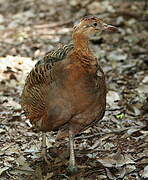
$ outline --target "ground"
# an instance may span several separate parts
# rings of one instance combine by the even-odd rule
[[[109,179],[138,180],[143,180],[148,178],[148,147],[147,115],[148,109],[147,87],[148,77],[147,73],[148,57],[148,25],[147,21],[148,17],[147,2],[142,0],[121,1],[111,0],[97,1],[87,0],[83,1],[77,0],[40,0],[6,0],[0,0],[0,148],[0,180],[50,180],[48,179],[58,180],[74,179],[81,180],[105,180]],[[48,166],[44,161],[36,161],[40,154],[41,138],[41,133],[32,132],[30,121],[26,119],[19,103],[22,90],[27,75],[38,59],[43,57],[46,52],[62,44],[68,43],[71,39],[72,25],[80,18],[90,14],[99,16],[109,23],[119,27],[121,33],[109,34],[103,34],[98,37],[94,37],[91,41],[95,54],[98,58],[106,75],[106,80],[108,88],[106,113],[103,119],[93,126],[75,137],[75,142],[76,160],[78,167],[78,173],[71,175],[67,169],[69,156],[68,147],[68,138],[61,142],[55,141],[57,132],[51,132],[47,133],[47,142],[48,152],[53,159]]]

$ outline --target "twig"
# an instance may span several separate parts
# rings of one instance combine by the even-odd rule
[[[131,17],[135,18],[139,18],[138,19],[142,17],[142,13],[139,13],[128,10],[122,9],[120,10],[119,10],[112,14],[111,16],[120,16],[118,15],[128,17],[132,18]]]
[[[12,180],[16,180],[17,179],[13,176],[7,171],[6,170],[6,174],[10,177],[11,177]]]
[[[72,20],[68,20],[68,21],[57,23],[49,24],[35,25],[35,28],[39,29],[42,28],[51,28],[58,27],[72,23]]]
[[[108,108],[105,110],[110,111],[117,111],[125,109],[122,107],[120,108],[113,108],[115,109]]]
[[[41,36],[58,36],[67,35],[69,33],[45,33],[41,32],[43,33],[37,33]],[[69,30],[69,32],[70,32],[70,31]]]
[[[16,170],[27,172],[34,172],[34,170],[29,170],[18,168],[13,168]]]
[[[118,134],[122,132],[126,131],[132,128],[139,129],[143,128],[144,127],[146,126],[131,126],[133,127],[129,127],[118,130],[115,130],[111,132],[105,133],[96,133],[91,135],[79,137],[75,137],[75,139],[81,139],[79,140],[83,139],[87,139],[98,136],[104,136],[102,135],[106,136],[104,135],[114,134]]]

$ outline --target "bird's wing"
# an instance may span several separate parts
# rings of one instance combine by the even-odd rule
[[[39,60],[36,64],[35,66],[38,66],[40,64],[46,64],[48,63],[52,65],[56,62],[63,60],[67,55],[69,52],[69,51],[73,49],[74,47],[73,43],[71,43],[67,45],[64,45],[55,50],[52,50],[46,53],[43,59]]]
[[[73,44],[69,44],[52,51],[48,52],[42,60],[38,61],[27,77],[21,98],[21,102],[22,107],[24,110],[26,115],[31,121],[35,123],[40,122],[39,120],[40,120],[42,116],[47,114],[46,110],[47,102],[48,91],[53,81],[54,83],[54,68],[56,63],[66,58],[68,54],[73,48]]]
[[[73,43],[69,43],[71,44],[65,45],[55,50],[53,50],[47,53],[46,54],[43,59],[39,60],[36,64],[35,66],[29,74],[26,80],[26,84],[29,85],[31,86],[29,87],[35,86],[37,84],[41,83],[41,84],[45,83],[49,82],[48,83],[52,82],[52,70],[54,66],[57,62],[61,61],[66,58],[67,55],[74,47]]]

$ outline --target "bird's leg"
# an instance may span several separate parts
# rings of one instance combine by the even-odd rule
[[[72,130],[69,130],[69,140],[70,152],[69,167],[68,166],[69,171],[73,173],[77,171],[77,168],[75,163],[75,159],[74,146],[74,136]]]
[[[42,135],[42,141],[41,150],[42,148],[41,154],[43,157],[47,154],[47,150],[46,141],[46,133],[43,132]]]
[[[42,148],[41,154],[45,160],[46,163],[49,164],[51,163],[49,162],[47,156],[47,152],[46,139],[46,134],[47,133],[43,132],[42,137],[42,144],[41,148]],[[52,161],[52,158],[49,154],[48,156]]]

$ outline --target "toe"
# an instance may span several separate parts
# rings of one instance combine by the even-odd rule
[[[67,169],[68,169],[68,173],[69,171],[72,175],[73,174],[77,173],[78,169],[77,166],[71,166],[69,165]]]

